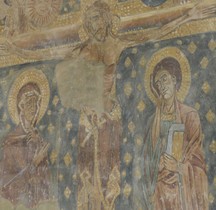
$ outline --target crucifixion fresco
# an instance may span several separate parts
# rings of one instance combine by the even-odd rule
[[[0,41],[1,67],[0,77],[1,125],[1,194],[0,207],[7,209],[51,209],[106,210],[123,209],[134,210],[173,209],[185,210],[194,209],[215,209],[214,198],[215,194],[214,161],[215,145],[214,141],[215,109],[214,105],[215,97],[214,71],[216,42],[214,21],[216,12],[216,4],[212,1],[205,2],[189,1],[114,1],[109,2],[101,1],[30,1],[5,1],[1,3],[5,7],[5,11],[16,11],[18,24],[14,23],[15,19],[7,13],[2,13],[2,36]],[[68,24],[69,20],[76,22]]]

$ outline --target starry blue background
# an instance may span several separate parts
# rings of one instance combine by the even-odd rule
[[[216,109],[216,46],[209,47],[211,42],[216,42],[216,33],[208,33],[156,42],[150,42],[127,49],[123,51],[120,57],[117,68],[117,79],[116,94],[122,109],[122,115],[123,135],[121,147],[121,175],[126,172],[125,176],[121,176],[121,194],[116,203],[116,209],[120,209],[129,210],[134,209],[132,202],[136,193],[136,186],[137,182],[134,178],[134,169],[136,160],[141,154],[142,147],[137,147],[135,142],[138,137],[142,139],[148,118],[154,113],[155,107],[147,95],[144,86],[144,78],[146,69],[146,65],[153,54],[161,49],[165,47],[176,47],[184,53],[188,60],[191,70],[191,86],[184,103],[192,107],[196,107],[197,102],[200,106],[198,112],[200,116],[204,138],[203,146],[208,167],[209,194],[210,192],[215,200],[210,200],[210,210],[216,209],[216,188],[214,181],[216,170],[216,159],[214,151],[210,149],[213,141],[216,140],[216,118],[213,118],[212,122],[207,121],[206,114],[211,110],[215,115]],[[7,99],[10,88],[16,77],[28,67],[34,67],[38,70],[42,70],[46,76],[49,82],[51,91],[50,102],[46,113],[38,125],[39,130],[41,134],[51,145],[49,152],[49,161],[52,174],[53,187],[52,192],[54,197],[58,198],[60,209],[67,210],[76,209],[77,192],[76,167],[78,143],[77,136],[79,125],[79,114],[76,110],[63,108],[58,94],[54,71],[59,61],[48,61],[27,64],[0,69],[0,133],[1,143],[4,136],[15,127],[9,116],[7,108]],[[131,93],[128,97],[124,91],[125,84],[131,83]],[[145,108],[142,112],[136,108],[141,99],[145,103]],[[132,159],[129,164],[125,164],[124,157],[126,153],[131,154]],[[131,186],[131,192],[128,197],[124,195],[124,190],[126,185]],[[58,142],[60,144],[58,156],[53,160],[51,155],[56,151]],[[205,56],[208,61],[206,68],[202,68],[201,61]],[[66,165],[64,157],[68,154],[71,158],[70,164]],[[130,122],[134,122],[134,131],[132,132],[127,128]],[[203,84],[207,82],[210,90],[206,93],[203,89]],[[195,51],[192,54],[189,49],[192,42],[196,47]],[[141,66],[140,61],[144,56],[146,63]],[[129,58],[132,63],[129,65],[125,65],[125,61]],[[67,122],[71,122],[72,126],[69,130],[67,126]],[[71,191],[67,196],[64,195],[67,188]],[[54,104],[54,98],[59,100]]]

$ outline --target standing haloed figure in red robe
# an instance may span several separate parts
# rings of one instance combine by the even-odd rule
[[[152,76],[152,90],[158,99],[158,105],[155,113],[150,120],[148,132],[145,140],[146,148],[144,155],[145,166],[144,169],[144,179],[149,179],[149,183],[145,182],[146,186],[149,185],[146,190],[146,198],[151,198],[152,203],[148,205],[148,209],[163,210],[200,210],[208,210],[208,184],[204,156],[202,146],[202,134],[199,116],[196,110],[178,101],[176,93],[182,81],[181,68],[179,62],[170,56],[161,60],[155,67]],[[152,162],[149,165],[148,161]]]
[[[2,196],[10,201],[15,205],[22,203],[24,205],[28,208],[33,208],[42,200],[47,200],[49,197],[49,176],[50,174],[48,169],[47,152],[49,145],[40,135],[36,127],[36,123],[38,119],[39,111],[41,107],[41,92],[37,84],[31,82],[24,85],[20,90],[17,96],[17,107],[19,118],[19,123],[17,127],[4,138],[3,145],[2,176]]]

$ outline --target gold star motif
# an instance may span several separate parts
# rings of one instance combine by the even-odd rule
[[[143,58],[141,58],[139,63],[143,68],[145,66],[146,62],[146,60],[144,56],[141,57]]]
[[[206,118],[208,121],[208,122],[212,123],[215,119],[215,114],[211,111],[213,110],[209,110],[207,114],[206,113]]]
[[[211,205],[214,201],[214,197],[210,192],[209,194],[209,202]]]
[[[123,178],[126,177],[126,171],[124,169],[121,174]]]
[[[136,168],[135,171],[135,177],[139,180],[141,177],[141,172],[139,168]]]
[[[131,64],[132,63],[130,58],[128,56],[125,61],[125,67],[128,68]]]
[[[52,114],[51,110],[48,110],[47,113],[48,117],[49,116]]]
[[[216,48],[216,44],[215,40],[211,39],[208,44],[209,49],[212,51]]]
[[[124,138],[123,141],[124,144],[127,143],[127,138]]]
[[[75,173],[72,177],[72,180],[76,181],[77,179],[77,175]]]
[[[209,84],[207,83],[209,82],[204,82],[203,87],[202,85],[202,89],[205,93],[206,95],[211,89],[211,88]]]
[[[182,45],[182,40],[177,40],[177,42],[175,42],[179,45]]]
[[[132,87],[130,82],[126,82],[128,83],[125,83],[124,87],[124,91],[125,95],[129,97],[131,95],[132,91]]]
[[[155,49],[156,48],[159,48],[161,46],[159,45],[161,44],[158,43],[154,44]]]
[[[209,62],[207,57],[203,57],[203,58],[200,63],[201,67],[204,69],[206,69],[207,65],[208,67]]]
[[[135,126],[133,122],[131,122],[128,124],[128,128],[131,133],[133,133],[135,129]]]
[[[124,157],[124,162],[127,164],[125,165],[129,165],[131,163],[132,159],[132,157],[130,153],[126,153]]]
[[[50,134],[53,133],[53,132],[55,128],[52,124],[51,122],[48,127],[48,131]]]
[[[131,78],[135,78],[137,74],[136,70],[132,70],[131,77]]]
[[[53,150],[51,153],[50,158],[52,164],[54,164],[56,161],[58,156],[57,151]]]
[[[142,137],[137,137],[135,141],[137,146],[141,146],[143,142]]]
[[[197,102],[195,105],[195,109],[198,110],[200,109],[200,104]]]
[[[71,142],[71,144],[73,147],[76,143],[76,139],[73,138]]]
[[[67,167],[69,166],[72,161],[72,159],[69,153],[67,153],[64,157],[64,162]]]
[[[139,112],[143,112],[145,108],[145,104],[143,100],[142,100],[138,103],[137,108]]]
[[[143,85],[139,84],[137,86],[138,91],[142,91],[142,86]]]
[[[194,42],[191,42],[188,47],[188,51],[192,54],[194,54],[197,48],[197,47]]]
[[[71,194],[71,189],[70,191],[69,187],[66,187],[64,193],[65,196],[68,200]]]
[[[73,126],[70,120],[68,120],[66,124],[66,127],[68,131],[69,132]]]
[[[59,174],[58,179],[60,182],[63,180],[64,176],[61,174]]]
[[[194,78],[198,78],[199,73],[198,75],[197,71],[194,75]]]
[[[56,94],[53,99],[52,104],[56,107],[59,101],[59,98]]]
[[[64,108],[61,108],[59,111],[60,114],[63,114],[64,112]]]
[[[118,78],[116,79],[121,79],[122,78],[121,74],[118,73],[116,77]]]
[[[138,50],[137,48],[133,48],[132,51],[133,54],[137,54]]]
[[[214,139],[209,146],[209,150],[213,153],[215,154],[216,152],[216,141]]]
[[[206,168],[206,170],[209,171],[209,165],[207,163]]]
[[[130,185],[128,184],[126,184],[123,190],[123,193],[126,198],[128,198],[130,196],[132,189]]]
[[[214,186],[216,186],[216,175],[214,178],[213,184],[214,182]]]

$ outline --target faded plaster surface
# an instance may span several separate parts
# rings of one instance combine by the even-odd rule
[[[101,113],[104,111],[103,93],[104,85],[103,77],[105,69],[105,65],[101,63],[92,63],[85,60],[81,58],[75,58],[77,59],[72,59],[68,61],[64,61],[60,63],[56,66],[55,75],[57,83],[59,93],[62,104],[66,107],[70,107],[74,109],[80,110],[85,107],[85,106],[95,110],[96,112]]]

